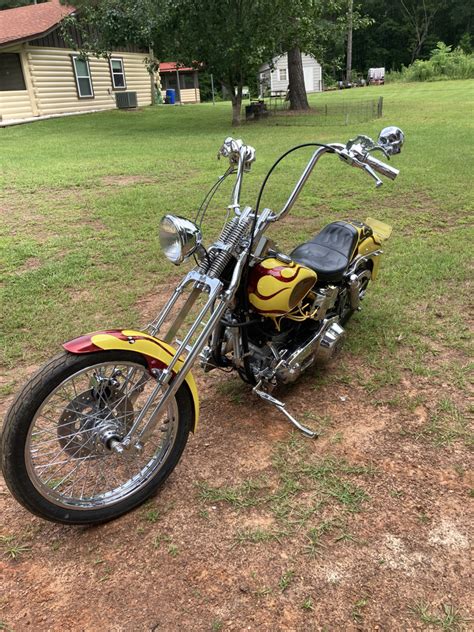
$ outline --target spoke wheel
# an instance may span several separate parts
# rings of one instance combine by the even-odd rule
[[[141,356],[132,352],[109,351],[82,356],[63,353],[48,364],[26,385],[15,401],[7,417],[3,439],[2,466],[7,484],[17,499],[31,511],[53,521],[85,524],[105,521],[121,515],[149,497],[174,469],[185,446],[193,418],[192,398],[186,385],[182,386],[171,400],[143,445],[132,446],[118,455],[111,449],[114,442],[120,442],[132,427],[155,385]],[[140,428],[148,421],[153,410],[153,405],[141,421]]]

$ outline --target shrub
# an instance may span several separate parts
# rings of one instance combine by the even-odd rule
[[[474,78],[474,55],[466,53],[460,48],[452,49],[452,47],[441,42],[438,42],[437,46],[431,53],[430,59],[425,61],[417,59],[414,63],[407,67],[402,66],[401,71],[393,71],[387,74],[385,78],[386,82],[394,82],[433,81],[447,79],[467,79]]]

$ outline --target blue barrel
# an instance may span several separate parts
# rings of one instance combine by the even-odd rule
[[[175,90],[173,89],[167,89],[166,92],[166,99],[167,103],[171,104],[175,104]]]

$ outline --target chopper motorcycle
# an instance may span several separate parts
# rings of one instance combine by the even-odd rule
[[[5,421],[2,439],[2,471],[11,493],[24,507],[42,518],[65,524],[95,524],[116,518],[147,500],[163,483],[181,458],[190,431],[196,431],[200,401],[191,368],[197,360],[205,372],[215,369],[234,370],[251,385],[254,394],[277,409],[308,438],[317,434],[297,421],[272,392],[276,386],[293,382],[312,364],[330,359],[340,347],[345,337],[344,324],[360,306],[370,281],[377,278],[383,243],[390,235],[392,228],[377,220],[331,222],[308,242],[298,245],[289,255],[281,252],[265,234],[266,228],[286,217],[322,155],[335,154],[346,164],[363,170],[381,186],[380,175],[394,180],[399,171],[371,155],[376,149],[387,159],[400,151],[405,137],[398,127],[384,128],[377,142],[361,135],[345,144],[306,143],[289,150],[278,159],[264,179],[254,208],[239,203],[243,177],[255,159],[255,149],[239,140],[226,138],[217,156],[229,159],[229,167],[206,195],[195,222],[166,214],[160,225],[160,240],[165,256],[177,266],[194,255],[196,266],[183,277],[157,317],[143,330],[111,329],[83,335],[64,344],[62,352],[50,360],[25,385],[14,400]],[[316,148],[280,213],[259,206],[269,176],[283,158],[303,146]],[[213,194],[229,175],[236,174],[225,223],[218,240],[205,249],[199,228]],[[198,310],[190,321],[191,309]]]

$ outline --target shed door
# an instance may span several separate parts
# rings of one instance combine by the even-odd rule
[[[303,67],[304,76],[304,80],[306,92],[313,92],[314,90],[314,85],[313,68],[311,67]]]

